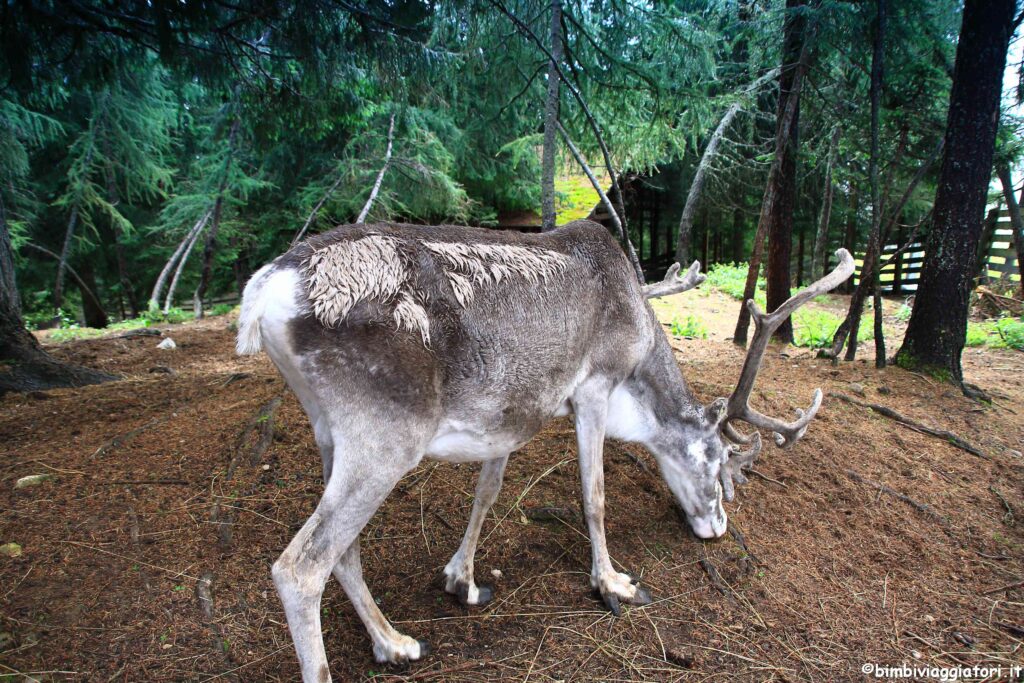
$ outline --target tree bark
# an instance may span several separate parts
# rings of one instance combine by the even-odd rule
[[[1021,216],[1019,203],[1014,193],[1014,188],[1009,163],[1002,162],[997,165],[996,170],[1002,186],[1003,192],[1011,222],[1013,241],[1020,278],[1020,297],[1024,300],[1024,221]],[[1024,189],[1021,196],[1024,197]]]
[[[811,276],[812,280],[820,279],[825,274],[827,265],[826,260],[828,244],[828,237],[834,193],[833,172],[837,147],[841,130],[837,125],[833,130],[829,145],[829,149],[826,161],[823,197],[813,249]]]
[[[737,101],[729,106],[712,135],[701,157],[689,189],[683,211],[679,223],[675,260],[681,264],[690,263],[690,248],[692,236],[694,219],[705,184],[707,173],[720,145],[726,131],[741,109],[741,103]]]
[[[775,141],[775,150],[766,185],[744,291],[744,301],[754,297],[765,237],[769,239],[767,275],[768,285],[767,306],[769,313],[789,298],[789,277],[792,223],[796,189],[796,158],[798,135],[799,98],[808,64],[810,39],[806,34],[806,17],[792,10],[804,4],[804,0],[787,0],[788,11],[784,26],[782,71],[779,78],[780,90]],[[741,305],[733,340],[738,345],[745,346],[749,324],[749,311],[745,305]],[[792,323],[788,318],[775,332],[775,338],[785,341],[792,341]]]
[[[75,232],[77,226],[79,211],[79,207],[76,203],[72,208],[65,234],[62,247],[58,261],[56,278],[54,290],[54,305],[56,310],[55,315],[59,318],[61,315],[61,308],[63,304],[64,286],[65,271],[68,265]]]
[[[731,234],[730,255],[732,263],[738,263],[742,262],[744,237],[744,209],[740,206],[736,206],[733,210],[733,221]]]
[[[127,300],[131,318],[136,318],[139,314],[138,301],[127,265],[127,259],[122,238],[123,234],[119,225],[116,221],[110,221],[119,280],[123,296]],[[116,206],[119,202],[119,196],[113,169],[108,166],[106,173],[108,199],[112,205]],[[108,149],[107,154],[108,159],[112,156]]]
[[[559,98],[560,90],[559,65],[563,57],[561,24],[562,18],[561,0],[551,0],[550,46],[551,57],[548,68],[543,141],[541,189],[542,219],[542,231],[552,231],[556,226],[555,191],[554,185],[556,165],[557,125],[559,114]]]
[[[966,0],[957,50],[946,133],[946,147],[935,201],[933,224],[928,238],[920,285],[902,346],[897,355],[897,363],[903,367],[917,369],[951,380],[963,387],[961,356],[964,346],[972,275],[991,172],[1007,48],[1014,28],[1015,0]]]
[[[873,254],[871,241],[869,240],[858,282],[852,289],[852,295],[847,315],[835,333],[830,350],[819,352],[819,356],[836,359],[849,339],[855,318],[859,329],[859,322],[866,299],[869,293],[873,294],[874,266],[880,258],[880,254]],[[883,232],[885,236],[890,235],[901,213],[918,185],[942,150],[944,144],[941,140],[933,153],[923,161],[896,204],[886,211],[886,226]],[[846,248],[854,254],[856,230],[855,220],[859,201],[857,192],[855,187],[852,200],[853,205],[848,224]],[[846,360],[854,360],[856,351],[848,349]]]

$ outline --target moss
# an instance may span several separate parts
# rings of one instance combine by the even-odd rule
[[[951,371],[947,368],[922,361],[904,348],[899,351],[895,358],[895,364],[901,368],[913,372],[918,372],[944,383],[957,383]]]

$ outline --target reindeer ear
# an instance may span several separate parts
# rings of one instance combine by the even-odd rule
[[[704,411],[708,427],[715,428],[719,427],[727,416],[728,401],[724,398],[717,398],[705,407]]]

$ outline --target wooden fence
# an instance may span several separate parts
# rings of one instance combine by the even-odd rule
[[[984,260],[979,265],[980,281],[1005,279],[1017,283],[1020,279],[1012,237],[1012,228],[1007,210],[991,209],[986,218],[979,252],[985,254]],[[924,259],[924,246],[919,240],[909,245],[908,249],[880,272],[881,291],[888,294],[912,294],[917,291]],[[899,234],[896,241],[900,244],[888,244],[884,247],[881,259],[882,263],[888,261],[904,242]],[[858,282],[863,264],[863,252],[854,257],[858,268],[855,277]]]

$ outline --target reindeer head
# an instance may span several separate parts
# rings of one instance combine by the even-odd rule
[[[727,516],[722,503],[734,500],[735,484],[747,483],[743,470],[753,463],[762,448],[760,433],[745,435],[736,429],[734,422],[743,421],[755,427],[772,430],[777,447],[788,448],[802,437],[821,405],[822,393],[818,388],[807,411],[797,409],[795,421],[787,422],[766,416],[749,407],[749,397],[770,338],[783,321],[808,300],[833,289],[847,279],[854,271],[853,257],[844,248],[835,252],[840,264],[833,271],[789,299],[770,314],[764,314],[753,300],[746,301],[755,325],[755,331],[735,390],[729,398],[719,398],[698,410],[697,422],[688,421],[677,442],[686,444],[676,452],[658,457],[664,478],[683,509],[694,532],[699,538],[714,538],[723,535],[727,528]],[[674,278],[678,270],[676,265],[664,282],[644,288],[648,299],[681,290],[683,278]],[[694,267],[690,268],[687,288],[695,286]],[[669,279],[674,279],[680,283],[670,288]]]

